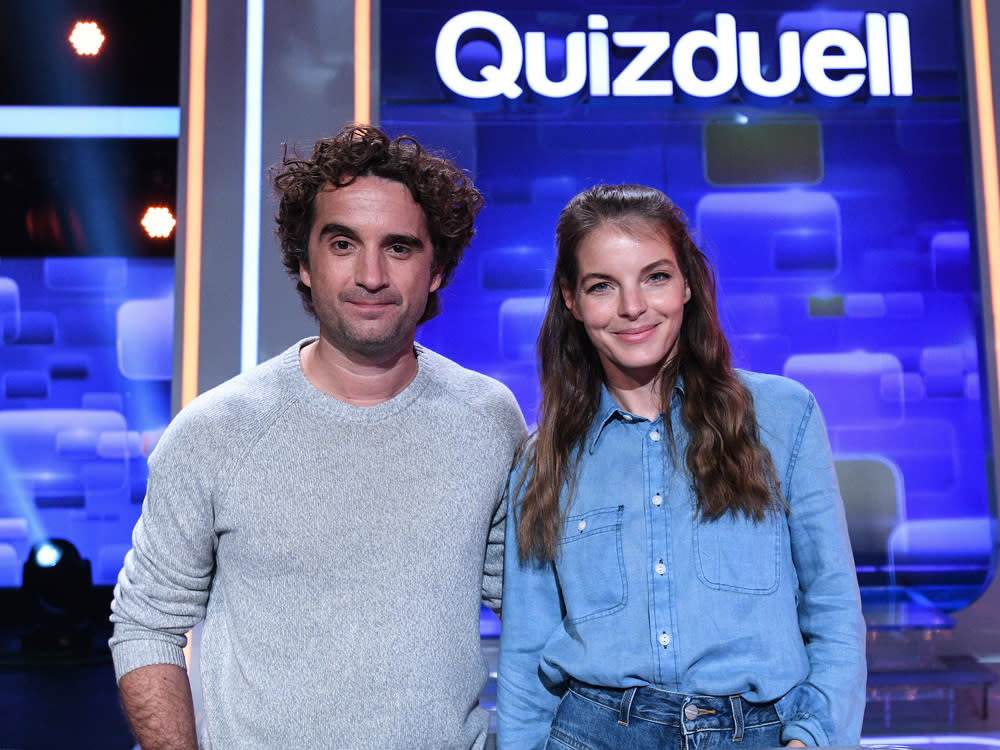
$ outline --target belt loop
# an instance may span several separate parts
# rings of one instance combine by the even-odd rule
[[[733,742],[738,742],[742,741],[744,734],[744,719],[742,699],[739,695],[729,696],[732,712],[734,725]]]
[[[631,688],[626,689],[622,697],[619,711],[618,724],[624,726],[629,726],[631,708],[637,690],[636,686]]]

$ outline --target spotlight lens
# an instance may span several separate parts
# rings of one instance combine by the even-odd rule
[[[151,238],[168,238],[171,234],[177,222],[168,208],[161,206],[149,206],[141,221],[143,227]]]
[[[97,23],[90,21],[85,22],[81,21],[76,23],[69,39],[78,55],[85,56],[92,56],[97,55],[104,41],[105,37]]]
[[[46,568],[54,567],[60,560],[63,554],[60,548],[50,543],[42,543],[35,552],[35,561],[38,566]]]

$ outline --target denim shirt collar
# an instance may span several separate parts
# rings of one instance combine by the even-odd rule
[[[645,422],[651,421],[645,418],[631,413],[621,407],[616,401],[605,383],[602,387],[598,409],[587,439],[587,447],[588,453],[593,454],[599,441],[608,425],[615,421],[621,421],[626,423]],[[679,377],[673,389],[674,397],[671,408],[675,410],[678,406],[678,397],[684,395],[683,381]],[[662,419],[662,415],[652,422],[659,423]]]

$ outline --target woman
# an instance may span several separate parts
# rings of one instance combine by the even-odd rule
[[[822,417],[810,392],[789,379],[734,370],[717,317],[713,272],[689,233],[684,215],[660,192],[649,187],[599,185],[574,197],[562,212],[557,228],[557,258],[549,305],[539,338],[543,395],[539,427],[513,475],[508,521],[498,694],[498,736],[500,748],[687,748],[857,745],[865,697],[864,625],[844,516]]]

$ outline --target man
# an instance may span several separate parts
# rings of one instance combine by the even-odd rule
[[[479,642],[479,601],[499,610],[502,574],[503,495],[510,463],[526,429],[519,408],[507,388],[413,343],[417,326],[438,311],[437,291],[447,283],[471,237],[482,197],[460,170],[405,136],[391,141],[375,127],[353,126],[316,143],[309,159],[286,155],[273,181],[280,198],[277,220],[285,267],[297,281],[304,305],[319,322],[319,338],[301,341],[282,354],[200,396],[174,419],[151,456],[147,496],[115,594],[111,643],[123,705],[142,748],[338,748],[482,748],[488,720],[477,701],[487,677]],[[197,739],[182,648],[187,630],[204,619],[200,661],[206,718]]]

